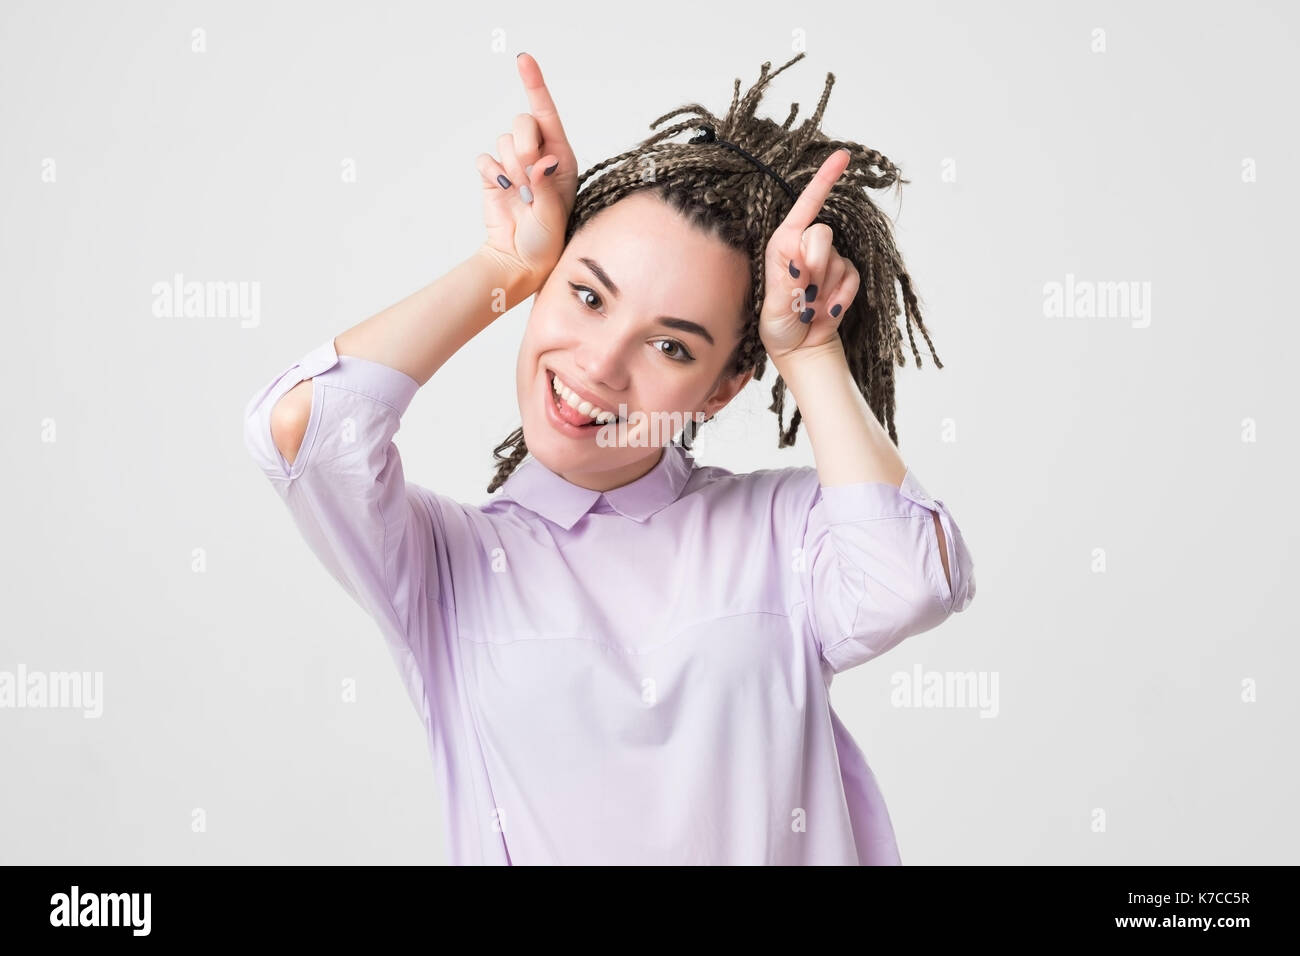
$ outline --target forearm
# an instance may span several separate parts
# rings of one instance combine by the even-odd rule
[[[432,283],[338,335],[335,340],[336,353],[375,361],[401,371],[423,386],[446,361],[484,328],[535,291],[534,282],[483,246]]]
[[[423,386],[450,357],[491,322],[535,291],[535,283],[488,249],[482,247],[431,284],[334,337],[335,353],[375,361],[404,373]],[[308,378],[281,396],[270,416],[270,429],[277,448],[290,465],[295,461],[310,419],[313,388]]]
[[[808,434],[821,484],[825,487],[862,482],[885,482],[900,486],[907,468],[889,436],[857,388],[848,365],[841,340],[838,336],[824,345],[806,350],[798,349],[773,363],[792,393],[800,411],[803,430]]]
[[[804,351],[796,350],[774,364],[789,388],[801,413],[801,422],[811,444],[821,485],[825,487],[864,482],[883,482],[901,486],[907,467],[885,429],[859,391],[849,368],[841,339],[837,336],[829,343]],[[945,536],[938,515],[932,512],[933,523],[946,577],[951,581]]]

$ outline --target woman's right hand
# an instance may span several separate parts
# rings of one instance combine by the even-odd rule
[[[575,201],[578,171],[575,157],[537,63],[527,52],[517,56],[517,68],[525,88],[531,112],[516,115],[511,132],[502,134],[496,142],[500,160],[485,152],[475,158],[484,189],[484,213],[487,236],[483,248],[501,259],[507,267],[518,269],[528,282],[529,294],[541,286],[561,256],[568,219]],[[498,177],[507,179],[510,186],[504,186]]]

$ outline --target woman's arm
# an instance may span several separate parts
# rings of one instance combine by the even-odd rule
[[[432,645],[454,631],[451,569],[463,541],[447,528],[446,517],[459,503],[405,480],[401,455],[393,438],[414,395],[456,351],[499,316],[538,290],[559,257],[577,178],[576,163],[534,59],[522,54],[517,65],[535,115],[521,114],[498,140],[501,160],[483,152],[477,158],[488,236],[475,252],[436,281],[340,334],[329,337],[258,389],[245,405],[243,427],[248,452],[287,507],[304,540],[330,574],[378,624],[397,657],[414,703],[428,717],[426,670],[437,651]]]
[[[528,275],[489,247],[481,246],[475,253],[429,285],[340,334],[335,340],[339,353],[369,359],[404,372],[423,386],[456,351],[500,316],[537,291]]]
[[[969,605],[975,594],[974,564],[960,530],[943,501],[930,496],[904,462],[852,376],[838,326],[861,285],[856,265],[835,250],[830,226],[813,222],[850,159],[846,150],[837,150],[822,164],[768,244],[766,255],[766,290],[759,331],[770,360],[794,395],[815,456],[818,485],[800,540],[797,575],[818,652],[836,673],[882,654],[907,637],[924,632]]]
[[[795,398],[812,447],[822,487],[873,482],[902,486],[908,470],[888,435],[864,399],[853,378],[838,330],[839,320],[857,293],[861,279],[852,263],[835,251],[830,226],[813,222],[849,162],[849,153],[841,148],[826,159],[771,238],[766,251],[766,295],[760,319],[760,334],[768,355]],[[952,587],[946,541],[939,514],[931,512],[946,579]]]
[[[970,605],[976,590],[973,560],[956,521],[942,499],[930,496],[910,470],[853,381],[841,340],[837,334],[825,343],[792,352],[773,362],[795,398],[814,453],[819,488],[800,543],[801,563],[799,577],[818,650],[836,674],[880,655],[910,636],[925,632]]]
[[[576,197],[577,161],[535,57],[523,52],[517,56],[516,66],[531,112],[515,115],[511,131],[498,137],[499,160],[486,152],[476,156],[487,236],[476,252],[436,281],[335,337],[336,354],[364,359],[396,369],[423,386],[451,356],[490,323],[538,290],[561,255],[566,224]],[[280,454],[292,465],[310,422],[312,390],[309,378],[288,391],[271,411],[269,428]]]
[[[884,482],[900,486],[908,470],[895,445],[859,391],[853,379],[839,335],[825,343],[808,349],[797,349],[772,362],[794,396],[813,451],[820,482],[825,487],[866,482]],[[945,576],[952,587],[947,545],[938,513],[931,512]]]
[[[490,323],[535,292],[538,279],[508,261],[486,244],[436,281],[341,333],[334,339],[337,353],[380,363],[404,373],[423,386],[448,359]],[[271,411],[270,430],[278,450],[291,465],[295,460],[310,418],[312,395],[311,379],[306,379],[287,392]]]

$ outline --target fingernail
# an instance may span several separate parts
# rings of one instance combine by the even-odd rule
[[[837,304],[830,309],[830,313],[832,317],[838,317],[842,309],[841,305]]]
[[[789,266],[789,272],[792,277],[797,278],[800,273],[798,269],[794,266],[793,261],[790,261]]]
[[[532,164],[525,166],[525,172],[526,176],[530,176],[533,168]]]
[[[810,284],[807,288],[805,296],[805,302],[811,302],[815,301],[817,290],[817,284]]]
[[[552,165],[544,171],[544,175],[548,176],[554,173],[558,167],[558,161]]]
[[[529,203],[532,201],[533,197],[532,193],[528,186],[525,185],[520,187],[520,196],[524,203]]]
[[[517,54],[517,60],[518,58],[518,57],[523,55],[523,52],[521,52]]]
[[[815,310],[810,308],[805,310],[800,316],[800,321],[806,324],[811,322]]]
[[[512,184],[510,180],[503,175],[499,175],[495,178],[502,188],[509,189]]]

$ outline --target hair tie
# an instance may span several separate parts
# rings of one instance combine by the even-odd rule
[[[716,132],[713,127],[706,125],[701,127],[698,133],[689,140],[689,144],[700,144],[715,143],[730,149],[741,155],[777,181],[793,201],[797,199],[797,193],[783,177],[756,157],[752,155],[737,145],[717,137]]]

